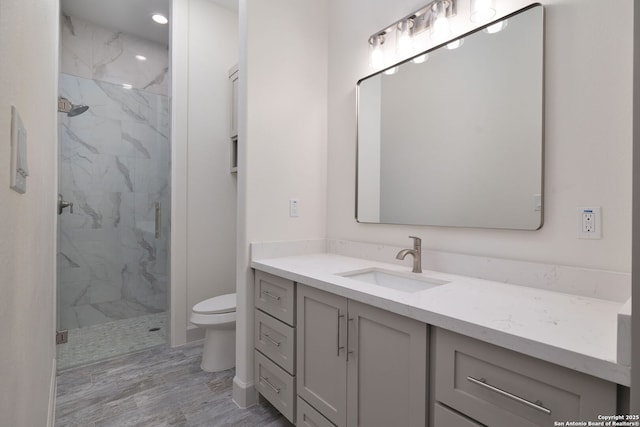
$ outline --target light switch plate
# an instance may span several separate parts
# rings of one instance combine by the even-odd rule
[[[11,148],[10,181],[10,188],[17,192],[22,194],[26,192],[26,177],[28,176],[27,157],[27,134],[18,111],[16,107],[12,105],[11,110],[12,115],[11,120]]]

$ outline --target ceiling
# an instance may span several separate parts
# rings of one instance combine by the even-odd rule
[[[63,14],[86,20],[105,27],[133,35],[168,46],[169,34],[169,25],[159,25],[151,20],[151,14],[160,12],[169,18],[171,0],[60,0]],[[238,0],[210,0],[223,7],[238,12]]]

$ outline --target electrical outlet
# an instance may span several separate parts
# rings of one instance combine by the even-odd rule
[[[577,237],[583,239],[602,239],[602,234],[601,207],[577,207]]]

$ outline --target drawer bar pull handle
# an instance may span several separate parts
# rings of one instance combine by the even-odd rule
[[[264,382],[278,394],[280,393],[281,389],[275,386],[270,382],[268,378],[261,376],[260,375],[260,380]]]
[[[340,345],[340,319],[344,317],[345,316],[344,314],[340,314],[340,310],[338,310],[337,319],[337,356],[339,356],[341,350],[345,347]]]
[[[263,290],[262,293],[267,296],[277,301],[281,299],[280,296],[275,295],[267,291]]]
[[[551,410],[540,405],[541,402],[539,401],[535,403],[503,390],[487,383],[483,377],[479,380],[470,376],[467,376],[466,379],[471,382],[478,385],[486,388],[496,393],[514,400],[520,403],[549,415],[551,414]]]
[[[349,359],[349,355],[352,354],[353,354],[353,350],[349,350],[350,337],[349,332],[349,328],[350,322],[354,321],[354,319],[352,316],[351,318],[347,317],[347,347],[346,360],[348,363]]]
[[[280,347],[281,343],[275,340],[268,335],[269,334],[263,333],[262,336],[268,340],[270,342],[277,347]]]

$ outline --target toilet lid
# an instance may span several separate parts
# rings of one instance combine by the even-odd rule
[[[193,312],[203,314],[213,314],[235,312],[236,308],[236,294],[232,293],[211,298],[197,303],[193,308]]]

